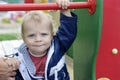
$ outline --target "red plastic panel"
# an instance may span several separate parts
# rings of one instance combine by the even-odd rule
[[[100,43],[100,47],[99,47],[97,59],[96,64],[96,75],[97,79],[99,78],[106,77],[104,78],[109,78],[111,80],[119,80],[120,78],[120,0],[104,0],[103,3],[103,18],[102,31]],[[115,50],[113,53],[112,50]]]

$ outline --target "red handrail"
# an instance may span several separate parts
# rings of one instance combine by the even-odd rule
[[[24,4],[0,4],[0,11],[22,11],[37,10],[56,10],[61,9],[61,7],[60,9],[56,3],[41,3],[37,4],[33,3],[26,3]],[[67,8],[72,9],[87,8],[90,10],[88,11],[92,10],[92,12],[91,12],[92,14],[95,10],[94,11],[93,8],[94,5],[94,9],[96,8],[95,7],[95,2],[93,3],[94,0],[88,0],[88,2],[70,2],[70,6]]]

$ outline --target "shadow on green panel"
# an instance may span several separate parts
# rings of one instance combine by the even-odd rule
[[[72,57],[73,57],[74,61],[74,80],[95,80],[95,65],[96,57],[99,45],[100,38],[101,34],[102,16],[102,4],[103,4],[102,0],[96,0],[96,10],[94,14],[92,15],[88,13],[88,9],[77,9],[73,11],[78,15],[78,32],[77,37],[74,43],[70,49],[69,48],[68,55]],[[81,1],[88,1],[86,0],[78,0]]]

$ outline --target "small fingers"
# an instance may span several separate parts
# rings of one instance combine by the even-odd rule
[[[63,9],[67,9],[69,5],[69,0],[58,0],[57,3],[59,7]]]
[[[67,9],[68,7],[69,2],[65,0],[63,0],[62,4],[60,5],[62,5],[62,9]]]
[[[57,3],[60,8],[61,8],[61,4],[60,0],[57,0]]]

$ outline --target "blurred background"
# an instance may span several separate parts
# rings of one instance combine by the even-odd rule
[[[5,40],[20,39],[20,23],[22,19],[22,17],[25,13],[25,11],[1,11],[0,14],[0,41]],[[24,0],[0,0],[0,4],[14,4],[15,3],[20,4],[24,3]]]
[[[23,15],[27,12],[23,11],[0,11],[0,41],[5,40],[13,39],[11,40],[16,39],[20,39],[20,25]],[[55,31],[56,31],[58,27],[57,27],[59,24],[59,11],[53,12],[46,10],[45,11],[46,13],[50,13],[53,17],[54,22],[56,29],[55,27]],[[14,3],[21,4],[22,4],[26,1],[24,0],[0,0],[0,4],[16,4]],[[41,3],[54,2],[54,0],[34,0],[34,3]],[[6,36],[8,37],[5,37]]]

